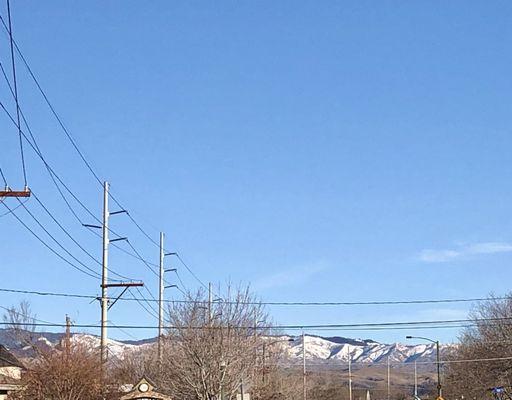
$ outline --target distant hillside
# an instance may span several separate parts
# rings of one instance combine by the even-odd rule
[[[350,358],[355,367],[358,364],[372,364],[385,363],[389,360],[393,363],[432,362],[435,358],[435,344],[426,344],[414,345],[397,343],[389,344],[379,343],[369,339],[364,340],[339,337],[323,337],[306,335],[306,359],[316,365],[321,364],[329,365],[336,364],[346,364]],[[299,363],[302,359],[302,337],[293,338],[288,336],[268,338],[270,342],[280,341],[272,345],[280,347],[291,363]],[[136,351],[152,345],[156,342],[156,338],[150,338],[139,340],[123,341],[109,340],[108,344],[111,356],[122,357],[125,351]],[[0,328],[0,344],[4,345],[18,355],[22,357],[30,357],[32,352],[30,347],[24,347],[13,339],[7,330]],[[64,333],[57,333],[39,332],[35,341],[37,346],[54,347],[59,344],[63,337]],[[100,346],[99,337],[87,334],[73,334],[72,340],[83,343],[93,348]],[[442,345],[442,354],[445,354],[452,349],[454,345]]]

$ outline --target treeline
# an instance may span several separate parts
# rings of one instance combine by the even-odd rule
[[[510,294],[506,296],[498,298],[491,296],[489,301],[482,302],[471,312],[472,326],[465,329],[460,336],[460,344],[453,353],[445,367],[445,397],[456,399],[474,399],[489,398],[491,394],[490,389],[501,385],[510,392],[512,372],[512,298]]]

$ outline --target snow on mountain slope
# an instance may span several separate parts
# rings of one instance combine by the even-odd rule
[[[435,344],[408,345],[399,343],[389,344],[383,344],[371,341],[355,341],[348,338],[344,343],[343,338],[329,338],[329,339],[313,336],[305,336],[305,347],[306,359],[321,362],[337,362],[346,363],[350,360],[355,363],[370,363],[387,362],[388,358],[391,362],[397,362],[430,361],[434,359],[435,355]],[[303,354],[302,338],[300,337],[291,342],[281,340],[274,344],[281,347],[285,354],[292,360],[298,361],[302,360]],[[449,351],[452,345],[441,345],[441,353]]]
[[[369,340],[362,340],[337,337],[322,337],[305,335],[305,351],[307,360],[322,363],[347,363],[350,358],[353,363],[386,363],[388,359],[392,362],[434,361],[435,357],[435,344],[425,344],[413,345],[397,343],[391,344],[384,344]],[[267,346],[279,346],[285,356],[292,362],[302,362],[303,352],[302,337],[281,336],[268,338]],[[108,339],[108,346],[110,357],[122,358],[125,352],[144,350],[156,344],[156,338],[134,341],[125,342]],[[8,335],[6,330],[0,329],[0,343],[14,351],[17,355],[30,357],[30,346],[24,347],[17,343]],[[59,345],[64,335],[52,333],[40,333],[36,341],[38,347],[52,348]],[[91,348],[99,348],[100,340],[98,336],[77,333],[72,335],[71,339],[73,343],[79,343]],[[446,354],[455,345],[441,345],[441,352]]]

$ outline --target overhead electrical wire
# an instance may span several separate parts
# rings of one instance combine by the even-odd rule
[[[47,248],[59,258],[75,269],[93,278],[98,279],[100,278],[99,274],[93,271],[94,273],[89,272],[76,265],[67,259],[63,256],[57,251],[49,245],[42,239],[26,224],[21,220],[11,208],[4,203],[2,203],[8,210],[18,221],[23,227],[27,230],[39,241]]]
[[[95,257],[77,241],[57,219],[53,215],[48,209],[41,201],[32,190],[32,195],[40,205],[50,217],[69,238],[90,258],[98,265],[102,266],[102,262]],[[110,268],[106,268],[110,273],[122,279],[127,280],[133,280],[133,279],[124,275],[118,273]]]
[[[436,299],[414,300],[392,301],[349,302],[276,302],[268,301],[240,302],[225,300],[222,303],[231,304],[262,305],[304,306],[312,305],[319,306],[325,305],[328,306],[336,305],[341,306],[354,306],[377,305],[397,305],[443,303],[470,302],[479,302],[499,300],[510,300],[511,297],[503,297],[462,298],[458,299]],[[4,288],[0,288],[0,292],[6,292],[44,296],[68,297],[85,298],[94,298],[95,296],[80,294],[27,290]],[[204,301],[196,300],[164,300],[162,302],[177,303],[181,302],[186,303],[204,303]],[[183,284],[179,278],[179,281]]]
[[[10,313],[12,312],[27,319],[41,323],[50,324],[55,324],[54,322],[50,322],[45,320],[39,319],[35,316],[25,314],[14,308],[10,308],[6,307],[0,305],[0,308]],[[20,323],[18,324],[30,326],[32,324],[29,322],[25,323]],[[3,321],[8,325],[12,323],[8,321]],[[13,324],[12,322],[13,326],[15,326],[14,322]]]
[[[512,325],[512,317],[505,317],[503,318],[491,318],[444,320],[418,321],[403,321],[371,323],[333,324],[299,324],[261,325],[256,327],[251,325],[229,325],[230,329],[260,330],[313,330],[325,328],[329,328],[343,330],[370,330],[374,328],[381,328],[389,330],[399,329],[403,327],[413,328],[418,327],[429,330],[431,325],[440,324],[446,326],[457,323],[466,323],[469,325],[475,325],[481,323],[496,323]],[[228,326],[219,325],[207,326],[169,326],[170,329],[190,330],[211,329],[215,329],[220,330],[228,328]],[[119,327],[125,329],[151,329],[159,327],[155,325],[120,325]],[[88,328],[100,328],[102,325],[94,324],[74,324],[75,327]],[[47,324],[46,326],[55,327],[66,326],[63,324]],[[43,326],[45,325],[36,323],[26,325]],[[0,323],[0,325],[6,325],[6,323]]]
[[[37,224],[53,241],[56,244],[70,257],[84,268],[94,274],[98,275],[99,278],[101,275],[97,272],[88,266],[75,256],[63,245],[50,233],[38,219],[28,208],[25,204],[18,199],[21,205]]]
[[[103,187],[103,183],[99,176],[95,171],[91,164],[80,149],[73,137],[54,108],[47,95],[23,54],[17,43],[13,37],[12,42],[13,46],[20,57],[28,72],[52,113],[71,144],[95,179]],[[128,217],[137,228],[150,242],[159,247],[159,245],[142,227],[128,211],[127,212]],[[180,260],[186,268],[192,275],[203,287],[207,287],[197,276],[188,265],[185,264],[181,258]],[[120,208],[125,209],[117,198],[111,193],[108,194],[112,199]],[[0,14],[0,20],[5,30],[9,33],[9,30],[2,16]]]
[[[156,314],[154,310],[149,309],[143,304],[141,300],[135,297],[131,291],[129,291],[129,292],[132,297],[147,313],[152,316],[158,320],[159,318],[157,312]],[[140,294],[140,291],[139,292]],[[146,301],[147,303],[147,300]]]
[[[33,138],[34,142],[30,141],[23,130],[20,131],[23,137],[41,160],[47,169],[51,176],[58,180],[58,181],[75,200],[76,201],[87,211],[87,213],[97,221],[102,222],[92,212],[71,190],[62,180],[55,172],[51,166],[47,162],[39,148],[32,133],[30,133],[32,138]],[[73,211],[71,206],[58,186],[54,179],[54,182],[58,189],[61,195],[77,220],[83,225],[83,220]],[[0,106],[7,115],[11,122],[15,124],[15,121],[11,114],[9,113],[4,104],[0,101]],[[120,235],[111,229],[108,230],[118,237],[120,237]],[[140,255],[138,256],[132,254],[128,252],[127,253],[137,258],[141,259]],[[113,243],[115,247],[126,252],[125,250]],[[31,132],[29,127],[25,120],[25,123],[28,130]],[[96,233],[97,232],[91,231],[100,237],[102,236]],[[120,274],[115,273],[119,276]],[[23,119],[24,117],[22,113]]]
[[[22,166],[22,170],[24,179],[24,185],[27,189],[27,177],[22,137],[21,132],[20,116],[18,96],[17,83],[14,48],[14,43],[12,30],[11,15],[10,2],[11,1],[7,0],[8,24],[8,30],[10,42],[10,46],[11,60],[13,79],[14,91],[14,95],[16,107],[17,124],[20,150]]]
[[[8,183],[5,176],[3,171],[1,167],[0,168],[0,176],[1,176],[5,186],[6,188],[8,185]]]
[[[77,213],[73,208],[59,186],[60,183],[75,200],[96,222],[101,223],[100,219],[96,217],[94,213],[77,197],[55,172],[44,158],[30,127],[21,108],[19,108],[20,113],[23,121],[32,140],[32,142],[27,138],[23,131],[21,131],[22,135],[36,153],[40,158],[48,171],[51,178],[61,197],[72,214],[82,226],[85,222],[79,217]],[[113,247],[130,256],[144,262],[147,266],[152,264],[143,258],[140,253],[136,255],[124,249],[120,246],[112,242]],[[16,95],[10,83],[2,63],[0,61],[0,69],[13,97]],[[10,119],[15,124],[14,119],[2,104],[2,107]],[[120,238],[121,236],[110,228],[109,227],[109,232]],[[88,228],[92,233],[99,237],[102,237],[92,228]],[[123,277],[127,280],[132,278]],[[8,182],[4,179],[6,186]],[[60,182],[57,184],[56,178]]]

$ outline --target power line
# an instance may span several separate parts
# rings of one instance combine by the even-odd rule
[[[439,364],[454,364],[459,363],[482,362],[490,362],[512,360],[512,357],[496,357],[494,358],[479,358],[455,360],[441,360]],[[332,369],[346,369],[346,361],[336,360],[334,361],[330,360],[325,362],[309,362],[308,366],[320,366]],[[390,361],[390,365],[395,365],[413,366],[414,364],[421,365],[428,365],[437,364],[438,361],[432,360],[412,362],[403,360],[405,361]],[[385,363],[381,361],[372,362],[356,361],[351,361],[352,366],[355,364],[363,366],[369,366],[382,365]],[[271,363],[266,365],[271,365],[285,367],[300,367],[299,361],[296,363]]]
[[[22,112],[23,119],[31,136],[35,143],[31,142],[22,129],[21,132],[23,137],[41,160],[47,169],[54,184],[68,207],[76,219],[83,225],[83,221],[73,209],[63,193],[55,179],[59,182],[80,206],[95,220],[100,223],[102,222],[94,214],[74,193],[63,181],[56,173],[49,164],[44,157],[38,146],[34,136]],[[135,255],[125,250],[121,247],[113,243],[113,246],[131,256],[147,263],[139,254]],[[0,106],[10,119],[12,123],[15,123],[14,119],[8,111],[3,103],[0,101]],[[119,234],[111,229],[109,231],[118,237],[122,237]],[[97,236],[101,237],[99,234],[91,229],[91,231]],[[0,68],[1,70],[1,63]]]
[[[224,300],[223,303],[230,304],[261,305],[276,305],[303,306],[314,305],[318,306],[325,305],[329,306],[334,305],[350,306],[367,305],[383,305],[406,304],[422,304],[451,302],[471,302],[482,301],[505,300],[509,300],[511,297],[496,297],[490,298],[485,298],[450,299],[416,300],[394,301],[351,302],[329,302],[325,303],[319,302],[310,303],[284,302],[268,302],[264,301],[258,302],[240,302]],[[0,288],[0,292],[7,292],[47,296],[70,297],[85,298],[94,298],[94,296],[79,294],[48,292],[3,288]],[[164,302],[175,303],[203,303],[206,301],[196,300],[163,300]],[[178,278],[181,284],[184,285],[180,278]],[[156,302],[159,300],[153,300]]]
[[[28,201],[29,200],[28,198],[24,200],[23,199],[22,204],[18,204],[17,206],[13,207],[12,211],[15,211]],[[1,214],[0,213],[0,218],[4,217],[12,213],[11,211],[7,211]],[[4,200],[0,200],[0,203],[4,202],[2,201]]]
[[[178,259],[187,270],[194,278],[197,282],[201,284],[202,286],[208,290],[208,285],[207,285],[197,277],[197,276],[188,265],[184,261],[181,257],[179,253],[176,253],[176,256]]]
[[[61,197],[72,214],[82,226],[84,224],[83,220],[78,215],[69,202],[56,181],[56,178],[59,182],[75,200],[96,222],[101,223],[101,221],[71,190],[55,172],[44,158],[33,133],[20,106],[19,110],[24,123],[31,138],[32,142],[31,143],[22,130],[21,133],[24,138],[40,158],[48,171],[51,178]],[[15,97],[15,93],[11,85],[4,68],[0,61],[0,69],[13,97]],[[111,244],[119,250],[133,257],[141,260],[150,265],[150,263],[143,259],[140,254],[136,255],[132,254],[116,244]],[[1,106],[13,123],[16,125],[14,119],[3,105]],[[109,227],[109,232],[120,238],[121,236],[110,228]],[[99,237],[102,237],[98,233],[91,229],[88,229],[94,234]],[[7,181],[3,176],[3,172],[0,170],[5,183],[7,186]]]
[[[91,273],[99,275],[97,272],[85,264],[80,260],[76,257],[53,236],[26,206],[18,199],[18,200],[27,213],[31,216],[40,228],[70,257],[84,268],[91,272]]]
[[[5,22],[2,16],[0,14],[0,20],[5,28],[11,35],[11,46],[15,46],[14,47],[22,60],[29,73],[50,109],[52,113],[56,119],[75,149],[78,153],[87,167],[101,185],[103,185],[102,181],[96,174],[93,169],[84,156],[78,147],[57,113],[48,98],[46,94],[42,88],[24,56],[15,40],[13,39],[11,31],[7,27]]]
[[[36,318],[37,317],[25,314],[14,308],[10,308],[6,307],[0,305],[0,308],[8,312],[12,312],[18,315],[36,322],[47,324],[55,324],[55,323]],[[11,325],[16,326],[16,324],[18,324],[30,326],[32,324],[30,323],[14,323],[7,321],[5,321],[7,325]]]
[[[41,94],[58,123],[61,128],[72,145],[79,155],[82,160],[97,182],[102,186],[103,182],[99,177],[92,166],[78,146],[76,142],[58,114],[55,109],[31,68],[29,64],[15,40],[12,38],[12,44],[16,50]],[[127,213],[128,217],[141,233],[156,246],[159,247],[159,245],[142,227],[128,211]],[[178,256],[179,260],[191,274],[203,287],[207,288],[204,282],[202,282],[187,264]],[[120,208],[125,209],[113,194],[109,193],[109,195],[112,199]],[[5,21],[0,14],[0,20],[7,31],[10,32],[7,27]],[[146,262],[139,254],[139,258],[146,263]],[[69,209],[69,203],[66,201]],[[119,236],[115,232],[111,232]]]
[[[16,73],[15,60],[13,38],[12,30],[10,2],[11,1],[7,0],[8,24],[8,30],[10,42],[10,49],[12,68],[13,79],[14,89],[14,95],[16,107],[17,125],[18,130],[20,151],[21,155],[22,167],[25,188],[27,188],[27,178],[25,162],[23,144],[21,132],[20,116],[18,96],[17,85]]]
[[[410,327],[420,326],[425,329],[429,329],[432,324],[441,324],[448,325],[454,323],[468,323],[475,324],[485,322],[492,323],[512,321],[512,317],[508,318],[485,318],[470,320],[471,319],[448,320],[418,321],[389,322],[375,323],[332,324],[317,324],[283,325],[268,325],[264,326],[242,325],[238,326],[234,325],[225,326],[219,325],[209,326],[169,326],[170,329],[186,330],[189,329],[195,330],[206,329],[216,329],[220,330],[224,329],[263,330],[274,330],[278,329],[297,330],[303,330],[307,329],[312,330],[326,328],[333,328],[342,330],[347,329],[357,328],[357,330],[365,330],[377,327],[385,328],[392,330],[405,326]],[[127,329],[153,329],[158,327],[155,325],[121,325],[120,328]],[[93,328],[101,328],[101,325],[93,324],[75,324],[74,327]],[[61,324],[47,324],[47,326],[53,326],[58,327],[66,325]],[[29,324],[37,326],[42,325],[37,323]]]
[[[2,178],[4,182],[5,187],[9,186],[8,185],[8,183],[5,176],[3,171],[1,167],[0,168],[0,175]]]
[[[69,238],[87,255],[97,264],[101,266],[103,264],[87,250],[73,237],[53,215],[43,203],[39,199],[32,190],[32,195],[40,205],[46,212],[50,217]],[[108,271],[114,275],[122,279],[129,280],[133,280],[133,279],[120,274],[113,270],[109,268]]]
[[[158,320],[158,315],[151,310],[147,308],[146,307],[142,302],[139,298],[138,300],[130,291],[130,294],[135,301],[150,315],[154,317]],[[156,326],[155,328],[157,328]],[[147,303],[147,300],[146,301]]]
[[[59,253],[49,245],[42,239],[27,225],[21,220],[11,208],[4,203],[2,203],[15,218],[39,241],[47,248],[59,258],[75,269],[95,279],[99,279],[99,274],[94,271],[91,273],[83,269],[71,262]]]

